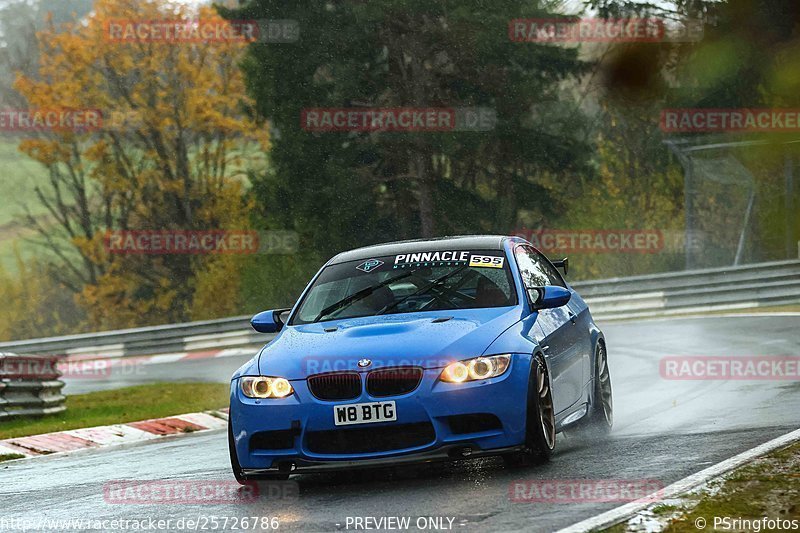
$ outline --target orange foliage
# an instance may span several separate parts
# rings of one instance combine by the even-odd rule
[[[217,304],[206,294],[202,311],[192,303],[198,276],[202,287],[230,286],[237,273],[236,261],[204,256],[130,256],[107,253],[103,248],[103,236],[108,229],[174,229],[178,230],[247,229],[251,206],[243,198],[246,171],[264,168],[264,151],[269,149],[268,127],[254,119],[237,63],[247,44],[242,42],[125,42],[109,38],[109,21],[153,21],[198,20],[223,22],[213,9],[202,6],[197,13],[185,4],[135,0],[96,0],[92,13],[80,21],[58,29],[52,25],[39,34],[41,55],[37,78],[19,76],[14,87],[27,98],[30,109],[99,109],[103,115],[103,126],[97,130],[55,131],[21,142],[20,150],[49,168],[52,173],[49,212],[59,223],[59,234],[68,239],[83,261],[62,261],[61,273],[70,277],[70,286],[82,287],[81,298],[93,330],[188,319],[194,314],[209,315],[228,312],[230,304]]]

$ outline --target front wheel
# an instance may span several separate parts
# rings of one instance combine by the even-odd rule
[[[537,464],[548,462],[555,447],[556,429],[552,391],[547,367],[541,356],[535,356],[532,363],[532,370],[529,384],[528,399],[526,414],[526,437],[524,450],[505,457],[507,463],[513,466]]]

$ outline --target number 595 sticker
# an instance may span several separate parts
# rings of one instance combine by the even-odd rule
[[[481,267],[498,268],[502,268],[504,263],[504,258],[496,256],[470,255],[469,266],[472,267]]]

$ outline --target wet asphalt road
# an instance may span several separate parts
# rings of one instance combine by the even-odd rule
[[[659,377],[659,358],[678,355],[800,355],[800,316],[661,320],[605,325],[615,396],[615,429],[610,438],[600,441],[559,436],[557,453],[549,464],[540,467],[508,468],[495,458],[419,467],[293,477],[290,483],[300,492],[283,499],[263,498],[253,504],[243,501],[221,504],[120,504],[104,502],[103,487],[107,482],[120,479],[149,480],[230,481],[225,432],[221,431],[175,437],[142,444],[6,463],[0,469],[0,530],[6,518],[51,519],[173,519],[198,519],[210,529],[210,516],[216,516],[221,527],[224,517],[277,517],[280,531],[347,531],[348,517],[411,516],[411,531],[415,531],[417,517],[442,517],[444,527],[457,531],[553,531],[619,505],[615,503],[519,503],[509,500],[509,487],[516,480],[625,479],[651,479],[665,485],[800,426],[800,383],[796,381],[672,381]],[[215,365],[239,366],[235,360],[210,360],[215,372],[223,370]],[[152,373],[169,372],[170,364],[152,365]]]

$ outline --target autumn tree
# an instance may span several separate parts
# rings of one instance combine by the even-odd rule
[[[51,20],[57,23],[62,23],[77,15],[82,16],[91,9],[91,0],[61,0],[49,3],[42,0],[11,0],[0,5],[0,34],[3,38],[0,42],[0,104],[9,107],[16,107],[21,104],[20,97],[13,89],[15,73],[22,72],[28,75],[35,75],[38,58],[38,45],[35,33],[46,23],[43,13],[47,12]]]
[[[33,109],[101,110],[103,127],[46,131],[23,141],[19,149],[48,168],[49,184],[35,191],[50,217],[46,220],[29,216],[29,223],[37,228],[54,275],[76,293],[88,311],[92,328],[121,327],[144,323],[160,323],[228,312],[228,306],[215,310],[213,298],[203,297],[205,304],[200,310],[192,302],[198,285],[222,290],[230,300],[238,291],[237,262],[218,256],[109,254],[103,245],[107,230],[186,230],[247,229],[251,206],[243,196],[247,170],[264,167],[264,152],[269,146],[268,129],[253,119],[237,63],[246,43],[236,39],[168,41],[110,34],[112,25],[153,21],[196,20],[222,22],[214,10],[205,6],[196,12],[182,3],[127,0],[96,0],[92,13],[78,22],[61,26],[52,24],[38,34],[41,55],[36,76],[19,75],[15,86]]]

